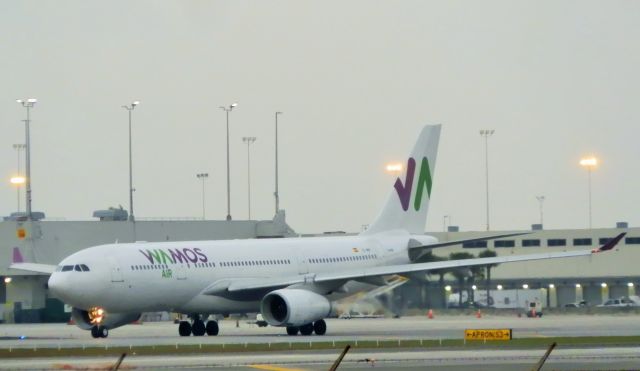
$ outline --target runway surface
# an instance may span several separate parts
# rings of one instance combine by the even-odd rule
[[[93,339],[88,332],[71,325],[61,324],[40,324],[0,325],[0,348],[30,348],[99,347],[188,344],[221,344],[348,341],[411,339],[461,339],[465,328],[513,328],[513,338],[579,336],[625,336],[640,335],[640,317],[631,315],[558,315],[532,319],[513,316],[485,316],[479,319],[472,316],[439,316],[436,312],[436,318],[431,320],[424,317],[408,317],[396,319],[327,319],[328,331],[326,336],[287,336],[281,328],[262,328],[239,321],[240,327],[232,320],[221,321],[220,335],[215,337],[178,337],[176,324],[165,322],[126,326],[113,330],[107,339]],[[489,349],[459,349],[455,350],[429,349],[351,349],[339,370],[372,369],[372,364],[365,359],[375,359],[375,370],[511,370],[531,369],[544,353],[544,349]],[[235,370],[266,370],[279,371],[302,370],[327,370],[341,351],[335,350],[255,353],[221,353],[150,356],[139,356],[132,352],[126,358],[122,369]],[[640,347],[617,347],[603,348],[589,347],[581,349],[555,349],[545,369],[578,370],[627,370],[640,369]],[[114,357],[60,357],[56,358],[5,359],[0,362],[0,369],[106,369],[116,361]]]
[[[348,353],[340,366],[339,370],[358,370],[365,369],[386,370],[529,370],[536,364],[543,354],[545,350],[496,350],[436,351],[377,351],[356,351]],[[323,352],[297,352],[290,354],[254,354],[253,353],[205,355],[138,357],[133,355],[126,357],[120,369],[160,369],[183,370],[267,370],[278,371],[307,370],[312,371],[327,370],[337,357],[339,352],[325,351]],[[637,369],[640,364],[640,348],[608,348],[606,349],[560,349],[553,352],[544,369],[565,370],[628,370]],[[95,358],[72,358],[3,360],[0,364],[0,369],[85,369],[106,369],[115,363],[116,359]]]
[[[139,325],[130,325],[111,330],[108,339],[93,339],[88,332],[71,325],[61,324],[8,324],[0,325],[0,348],[38,347],[127,346],[187,344],[227,344],[326,341],[381,340],[410,339],[462,339],[464,329],[473,328],[512,328],[514,338],[532,337],[591,336],[625,336],[640,335],[640,317],[632,315],[567,315],[545,316],[541,318],[531,318],[511,316],[484,316],[480,319],[473,316],[437,316],[431,320],[424,317],[407,317],[396,319],[327,319],[328,330],[326,336],[287,336],[283,328],[266,327],[262,328],[239,321],[240,327],[236,327],[236,322],[232,320],[220,321],[220,335],[213,337],[179,337],[177,333],[177,325],[169,322],[150,322]]]

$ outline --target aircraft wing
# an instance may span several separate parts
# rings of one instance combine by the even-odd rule
[[[53,265],[34,263],[14,263],[9,266],[10,269],[15,269],[44,274],[49,275],[55,272],[57,266]]]
[[[471,243],[499,239],[530,234],[532,232],[519,232],[515,233],[496,235],[468,239],[458,240],[434,243],[433,244],[413,246],[409,245],[409,253],[411,261],[419,261],[423,256],[428,254],[435,248],[447,247],[449,246],[460,245],[466,243]],[[409,243],[413,242],[418,243],[418,241],[413,240]]]
[[[511,237],[524,235],[531,234],[531,232],[518,232],[520,233],[515,233],[498,235],[488,236],[469,239],[458,240],[442,242],[426,245],[410,247],[411,250],[418,249],[428,249],[444,247],[462,244],[471,242],[478,242],[491,240]]]
[[[520,255],[515,255],[457,260],[386,266],[370,267],[334,272],[321,273],[269,279],[245,279],[228,282],[225,288],[228,292],[285,287],[298,284],[321,283],[326,282],[356,280],[365,278],[417,272],[424,272],[433,270],[506,263],[514,262],[584,256],[588,256],[613,249],[626,233],[622,233],[599,248],[591,250],[583,250],[563,252],[556,252]],[[203,293],[214,294],[208,292]]]

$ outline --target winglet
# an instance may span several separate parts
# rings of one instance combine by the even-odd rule
[[[622,233],[617,236],[606,243],[597,249],[592,250],[592,253],[598,253],[608,251],[614,248],[619,242],[626,234],[627,233]]]

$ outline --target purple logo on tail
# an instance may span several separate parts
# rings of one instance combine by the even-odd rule
[[[400,199],[401,204],[404,211],[408,210],[411,194],[415,169],[415,161],[413,158],[409,158],[407,166],[407,170],[404,185],[403,185],[401,180],[398,177],[394,185]]]
[[[415,170],[416,166],[416,162],[414,158],[408,158],[407,169],[404,184],[398,177],[394,185],[400,200],[401,205],[404,211],[408,211],[410,202],[414,179]],[[420,211],[424,188],[426,187],[427,191],[427,196],[430,197],[432,185],[432,178],[429,163],[427,157],[422,157],[420,170],[414,203],[415,211]]]

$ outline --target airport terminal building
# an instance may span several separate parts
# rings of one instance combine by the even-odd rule
[[[614,228],[543,230],[536,224],[529,234],[508,238],[470,243],[432,252],[438,256],[446,257],[453,252],[467,252],[476,256],[482,251],[489,249],[495,251],[498,256],[583,250],[597,248],[623,232],[627,233],[613,251],[581,257],[507,263],[498,265],[491,270],[491,290],[501,289],[508,290],[538,290],[545,307],[562,307],[570,303],[585,301],[590,305],[603,304],[607,299],[636,295],[636,289],[640,282],[640,270],[637,265],[640,258],[640,228],[630,228],[624,223],[620,223]],[[427,276],[421,288],[419,307],[443,307],[442,300],[437,301],[437,292],[441,289],[436,276]],[[492,234],[504,234],[517,233],[523,231],[458,232],[454,226],[453,232],[442,232],[430,233],[442,241],[451,241],[475,238]],[[458,283],[451,277],[447,277],[447,292],[459,292]],[[478,291],[486,290],[486,281],[481,278],[474,281]],[[403,290],[412,290],[409,286]]]
[[[20,261],[57,265],[64,257],[87,247],[110,243],[138,241],[178,241],[195,240],[298,237],[285,221],[284,212],[280,212],[271,221],[150,220],[132,222],[105,217],[98,221],[50,221],[45,220],[28,221],[9,217],[0,223],[0,302],[0,320],[6,322],[47,322],[66,321],[68,317],[60,300],[49,297],[47,287],[48,276],[7,269],[11,263]],[[511,263],[499,265],[491,270],[491,289],[539,290],[546,306],[557,307],[584,300],[595,306],[610,298],[635,295],[637,286],[640,282],[640,228],[629,228],[622,222],[615,228],[560,230],[534,230],[516,237],[472,243],[436,249],[434,255],[448,257],[450,253],[464,251],[475,255],[487,249],[494,250],[499,256],[576,250],[596,248],[622,232],[627,234],[614,251],[585,257]],[[438,308],[446,305],[446,294],[461,290],[452,274],[445,275],[446,293],[437,275],[416,276],[394,292],[394,297],[404,298],[404,306],[422,308]],[[461,232],[453,228],[450,232],[427,233],[444,242],[522,231]],[[476,279],[477,290],[487,290],[484,279]]]

